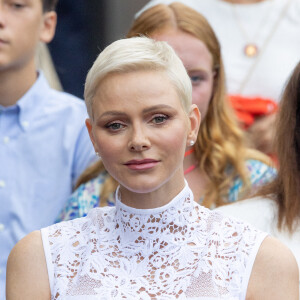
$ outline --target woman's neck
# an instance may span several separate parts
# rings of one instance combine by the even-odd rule
[[[227,2],[234,4],[250,4],[257,3],[265,1],[269,1],[267,0],[221,0]]]
[[[200,199],[204,194],[206,190],[206,188],[209,182],[209,179],[204,170],[199,169],[199,162],[196,157],[195,152],[194,152],[189,155],[187,155],[184,159],[184,163],[185,177],[191,190],[193,191],[195,201],[198,202]],[[191,166],[197,166],[190,172],[185,172],[190,169]]]
[[[119,190],[120,192],[120,199],[122,203],[130,207],[138,209],[148,209],[161,207],[167,204],[182,191],[185,185],[184,177],[182,174],[183,172],[182,167],[179,171],[178,169],[175,174],[166,182],[161,184],[161,186],[152,191],[146,191],[142,192],[136,191],[132,191],[121,185]]]

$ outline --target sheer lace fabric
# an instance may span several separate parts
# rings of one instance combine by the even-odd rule
[[[243,222],[229,218],[200,206],[194,201],[190,189],[186,186],[181,193],[165,206],[149,210],[141,210],[124,206],[117,195],[116,207],[94,208],[87,217],[57,224],[41,230],[42,234],[50,281],[52,299],[191,299],[244,299],[253,262],[259,246],[265,235]]]

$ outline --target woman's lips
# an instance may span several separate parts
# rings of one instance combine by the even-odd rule
[[[8,42],[8,41],[0,37],[0,42],[4,44],[7,44]]]
[[[129,169],[134,170],[146,170],[152,168],[157,165],[159,161],[152,159],[144,159],[142,160],[132,160],[125,163],[125,164]]]
[[[7,41],[0,38],[0,45],[1,47],[5,45],[5,46],[9,43]]]

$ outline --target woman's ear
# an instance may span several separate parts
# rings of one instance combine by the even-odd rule
[[[192,140],[195,143],[197,139],[201,121],[201,114],[197,105],[193,104],[192,103],[191,108],[189,114],[190,127],[190,131],[187,140],[189,144]],[[188,144],[187,146],[189,146]]]
[[[92,128],[92,124],[90,119],[88,117],[85,122],[89,135],[91,141],[93,145],[95,152],[98,152],[98,148],[97,150],[96,146],[93,133]]]

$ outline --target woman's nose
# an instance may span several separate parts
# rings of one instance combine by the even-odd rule
[[[5,20],[5,13],[4,8],[2,3],[0,3],[0,28],[4,28],[5,26],[6,21]]]
[[[134,151],[143,151],[149,149],[151,145],[149,138],[147,134],[147,130],[138,126],[138,128],[133,128],[132,131],[130,139],[128,145],[129,150]]]

